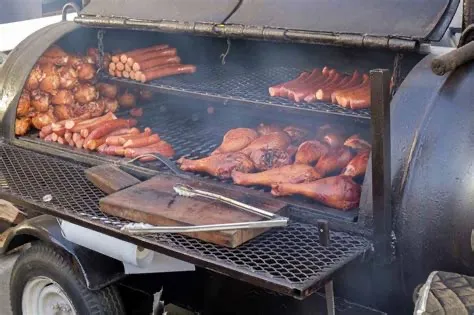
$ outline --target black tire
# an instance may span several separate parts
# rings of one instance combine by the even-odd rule
[[[464,0],[463,2],[463,6],[462,25],[462,30],[466,29],[466,27],[473,23],[474,23],[474,0]]]
[[[47,277],[56,282],[64,291],[72,303],[78,314],[83,315],[124,315],[125,313],[123,304],[117,289],[113,286],[109,286],[103,289],[95,291],[90,291],[86,286],[83,276],[70,255],[62,249],[43,242],[36,242],[27,250],[20,255],[13,268],[10,283],[10,299],[13,315],[22,315],[22,296],[24,288],[28,281],[34,277],[42,276]]]

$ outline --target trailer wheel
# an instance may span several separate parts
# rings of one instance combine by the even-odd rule
[[[67,252],[50,244],[38,242],[20,255],[13,268],[10,283],[10,299],[13,315],[62,314],[80,315],[84,314],[101,315],[120,315],[125,314],[124,307],[117,290],[113,285],[100,290],[91,291],[87,288],[83,277],[72,258]]]

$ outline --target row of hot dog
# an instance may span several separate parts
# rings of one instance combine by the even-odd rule
[[[333,69],[325,67],[322,69],[314,69],[310,72],[303,72],[296,78],[290,81],[278,84],[269,88],[269,94],[273,97],[284,97],[296,102],[306,102],[311,103],[317,101],[331,102],[343,107],[353,109],[360,109],[370,107],[370,89],[369,78],[367,74],[360,74],[357,70],[351,75],[342,74]]]
[[[329,206],[343,210],[351,209],[358,206],[360,197],[360,186],[352,179],[364,176],[370,152],[371,146],[357,134],[347,137],[343,129],[328,125],[320,127],[316,133],[312,134],[308,129],[292,126],[284,128],[266,125],[262,125],[255,129],[247,128],[238,128],[230,130],[226,133],[220,146],[208,157],[196,160],[182,158],[178,161],[182,170],[207,173],[220,178],[231,178],[236,184],[248,186],[253,185],[259,185],[272,187],[272,194],[276,196],[299,194],[313,199]]]
[[[151,154],[158,153],[171,158],[174,154],[173,147],[160,138],[158,134],[152,132],[150,128],[145,128],[142,133],[136,126],[137,122],[134,118],[117,118],[113,113],[109,112],[102,116],[94,118],[90,118],[90,113],[86,113],[79,117],[60,121],[44,126],[39,133],[40,137],[46,141],[53,141],[74,147],[100,152],[108,155],[123,156],[130,158],[134,158],[144,154]],[[153,156],[143,156],[139,161],[149,161],[154,160]]]
[[[160,44],[149,47],[137,49],[112,56],[108,67],[110,76],[129,78],[136,81],[145,82],[156,79],[177,74],[194,73],[197,67],[193,65],[185,65],[181,64],[181,59],[177,54],[177,50],[165,44]]]

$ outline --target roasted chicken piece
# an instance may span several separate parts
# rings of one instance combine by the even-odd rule
[[[224,136],[223,140],[220,146],[211,153],[211,155],[223,153],[236,152],[245,148],[254,140],[259,136],[256,131],[252,129],[246,128],[237,128],[229,130]]]
[[[246,147],[240,151],[249,156],[252,152],[263,149],[268,149],[266,150],[273,149],[286,150],[289,146],[291,142],[291,139],[287,133],[283,132],[274,132],[269,134],[261,136],[253,141]]]
[[[71,106],[65,105],[57,105],[55,106],[54,107],[54,114],[55,116],[59,121],[64,120],[71,119],[69,118],[73,117]]]
[[[302,142],[306,140],[310,132],[306,129],[294,126],[288,126],[283,129],[284,133],[285,132],[289,135],[292,141],[292,144],[297,145],[301,144]]]
[[[32,123],[35,128],[39,130],[45,126],[50,124],[56,121],[56,119],[53,113],[53,109],[51,107],[47,112],[41,113],[37,113],[32,119]]]
[[[293,164],[271,169],[260,173],[248,174],[237,171],[232,171],[232,178],[235,184],[247,186],[254,185],[271,186],[272,184],[285,183],[297,183],[308,182],[320,179],[321,175],[315,171],[313,167],[301,164]]]
[[[269,170],[269,169],[282,167],[291,163],[291,156],[286,150],[276,149],[262,149],[254,151],[250,154],[250,158],[253,162],[256,168],[261,171]]]
[[[65,57],[69,55],[59,46],[57,45],[51,45],[42,55],[50,58],[61,57]]]
[[[328,153],[324,154],[318,161],[315,168],[323,177],[331,173],[338,172],[346,166],[352,159],[353,155],[350,149],[346,147],[340,147],[335,149],[331,149]]]
[[[118,92],[118,88],[117,86],[113,84],[103,83],[99,83],[95,86],[98,88],[99,93],[101,97],[105,97],[111,99],[115,99],[117,96]]]
[[[285,196],[297,194],[308,197],[330,207],[345,210],[349,210],[358,207],[359,205],[361,190],[360,185],[354,182],[350,176],[335,176],[317,180],[312,182],[295,184],[289,183],[273,184],[271,193],[275,196]]]
[[[344,142],[344,140],[343,136],[340,135],[335,133],[328,133],[323,137],[323,141],[328,144],[331,148],[337,148],[343,146]]]
[[[74,68],[72,69],[77,69],[77,67],[83,63],[85,63],[84,62],[83,58],[77,55],[71,54],[70,54],[68,59],[67,66]]]
[[[30,73],[28,78],[26,84],[25,88],[31,91],[36,89],[39,88],[39,85],[45,75],[42,71],[39,65],[36,65]]]
[[[87,113],[88,111],[91,115],[91,117],[97,117],[102,116],[106,108],[106,106],[105,102],[95,101],[92,102],[90,102],[84,106],[88,107],[87,108]]]
[[[31,124],[31,118],[27,117],[20,117],[22,118],[17,118],[15,124],[15,135],[20,136],[24,135],[29,131]]]
[[[73,93],[69,90],[63,89],[58,90],[58,93],[51,98],[51,103],[55,105],[72,105],[74,102],[74,97]]]
[[[345,134],[345,130],[342,126],[338,125],[326,124],[324,125],[319,127],[316,133],[315,139],[322,140],[323,140],[326,135],[332,134],[342,136],[346,135]]]
[[[31,106],[38,112],[44,112],[48,111],[50,100],[49,94],[45,93],[40,90],[35,90],[31,92]]]
[[[64,66],[66,67],[61,67],[58,71],[60,78],[60,88],[69,90],[76,86],[78,82],[78,76],[76,70],[72,67]]]
[[[230,153],[217,154],[197,160],[192,160],[184,158],[179,159],[180,168],[184,171],[203,172],[223,179],[230,178],[231,174],[234,170],[246,173],[254,171],[255,167],[249,157],[242,153],[238,152],[234,152]]]
[[[128,108],[126,109],[132,108],[136,106],[136,99],[135,95],[127,91],[126,91],[118,97],[118,102],[120,107],[123,108]]]
[[[346,167],[342,170],[341,175],[344,175],[352,177],[356,177],[361,176],[365,174],[368,162],[370,155],[370,151],[368,150],[363,150],[358,152],[354,158],[350,161]]]
[[[268,125],[261,123],[256,129],[259,135],[267,135],[274,132],[281,132],[282,130],[281,128],[274,124]]]
[[[315,163],[319,160],[321,156],[325,155],[329,151],[329,147],[326,143],[315,140],[311,140],[304,142],[299,146],[295,156],[295,163],[300,164],[304,164],[311,165]]]
[[[355,150],[370,150],[372,145],[365,140],[361,138],[359,134],[355,134],[345,140],[344,145],[349,147]]]
[[[83,62],[76,67],[78,78],[81,81],[89,81],[94,79],[96,74],[96,70],[94,65],[90,63],[84,62]]]
[[[85,84],[81,84],[73,89],[74,95],[75,100],[78,102],[82,104],[86,104],[90,102],[94,101],[98,98],[98,94],[94,86],[88,83],[83,83]]]
[[[104,98],[100,98],[97,102],[102,105],[103,103],[105,110],[103,111],[107,112],[111,112],[113,113],[117,111],[118,107],[118,101],[115,99]]]
[[[17,112],[16,113],[17,117],[27,116],[30,110],[30,95],[28,91],[27,90],[23,90],[20,96],[17,108]]]
[[[56,72],[52,72],[50,73],[46,73],[45,77],[43,79],[40,83],[39,88],[43,91],[48,93],[52,95],[55,95],[60,86],[60,77],[58,73]]]

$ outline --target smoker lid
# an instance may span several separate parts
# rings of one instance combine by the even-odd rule
[[[97,1],[91,1],[80,13],[80,15],[87,15],[107,17],[121,17],[139,20],[152,21],[163,20],[189,22],[204,22],[221,23],[227,18],[238,5],[239,0],[141,0],[137,1],[123,0],[99,0]]]
[[[330,0],[295,0],[291,1],[283,0],[244,0],[238,10],[227,20],[225,24],[261,25],[292,30],[303,30],[321,32],[356,34],[362,34],[387,37],[391,36],[416,39],[440,40],[456,11],[460,0]],[[438,31],[436,27],[443,28]]]

